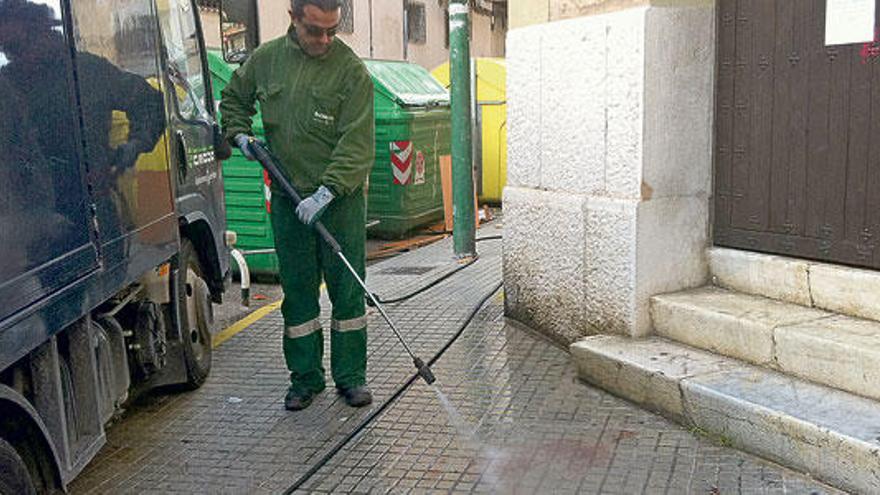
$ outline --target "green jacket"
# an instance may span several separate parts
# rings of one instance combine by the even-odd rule
[[[268,143],[274,154],[281,159],[290,179],[301,194],[308,195],[323,184],[337,196],[348,195],[360,189],[368,176],[374,157],[373,85],[366,67],[348,46],[336,38],[327,53],[319,57],[308,56],[299,46],[294,31],[290,30],[287,35],[262,44],[233,75],[222,93],[220,108],[225,136],[231,143],[239,132],[251,135],[252,117],[255,113],[255,103],[259,102]]]

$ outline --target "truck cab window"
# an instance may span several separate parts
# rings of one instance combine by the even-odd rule
[[[190,0],[168,0],[159,2],[159,13],[169,75],[177,93],[178,110],[184,119],[192,120],[211,121],[211,116],[207,109],[205,74],[203,70],[201,48],[199,41],[194,9]]]

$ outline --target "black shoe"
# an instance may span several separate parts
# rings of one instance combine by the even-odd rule
[[[310,405],[314,397],[314,394],[296,392],[292,389],[289,389],[285,398],[284,403],[285,409],[292,411],[298,411],[304,409]]]
[[[345,401],[349,406],[356,407],[362,407],[372,403],[372,394],[366,385],[359,386],[346,388],[338,388],[338,393],[342,395]]]

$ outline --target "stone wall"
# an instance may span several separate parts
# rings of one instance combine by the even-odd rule
[[[708,274],[704,251],[708,240],[714,74],[714,5],[706,2],[680,2],[687,5],[664,5],[618,0],[611,2],[575,2],[587,7],[615,8],[611,12],[516,27],[508,32],[508,187],[504,190],[505,238],[504,271],[507,314],[567,343],[592,333],[614,333],[641,336],[651,332],[647,301],[651,295],[703,284]],[[573,2],[549,2],[548,12],[559,6]]]

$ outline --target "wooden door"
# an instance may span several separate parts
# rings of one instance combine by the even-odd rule
[[[880,235],[880,50],[880,42],[826,47],[824,43],[826,0],[720,0],[718,18],[718,68],[715,125],[714,244],[724,246],[880,269],[880,254],[876,249]]]

